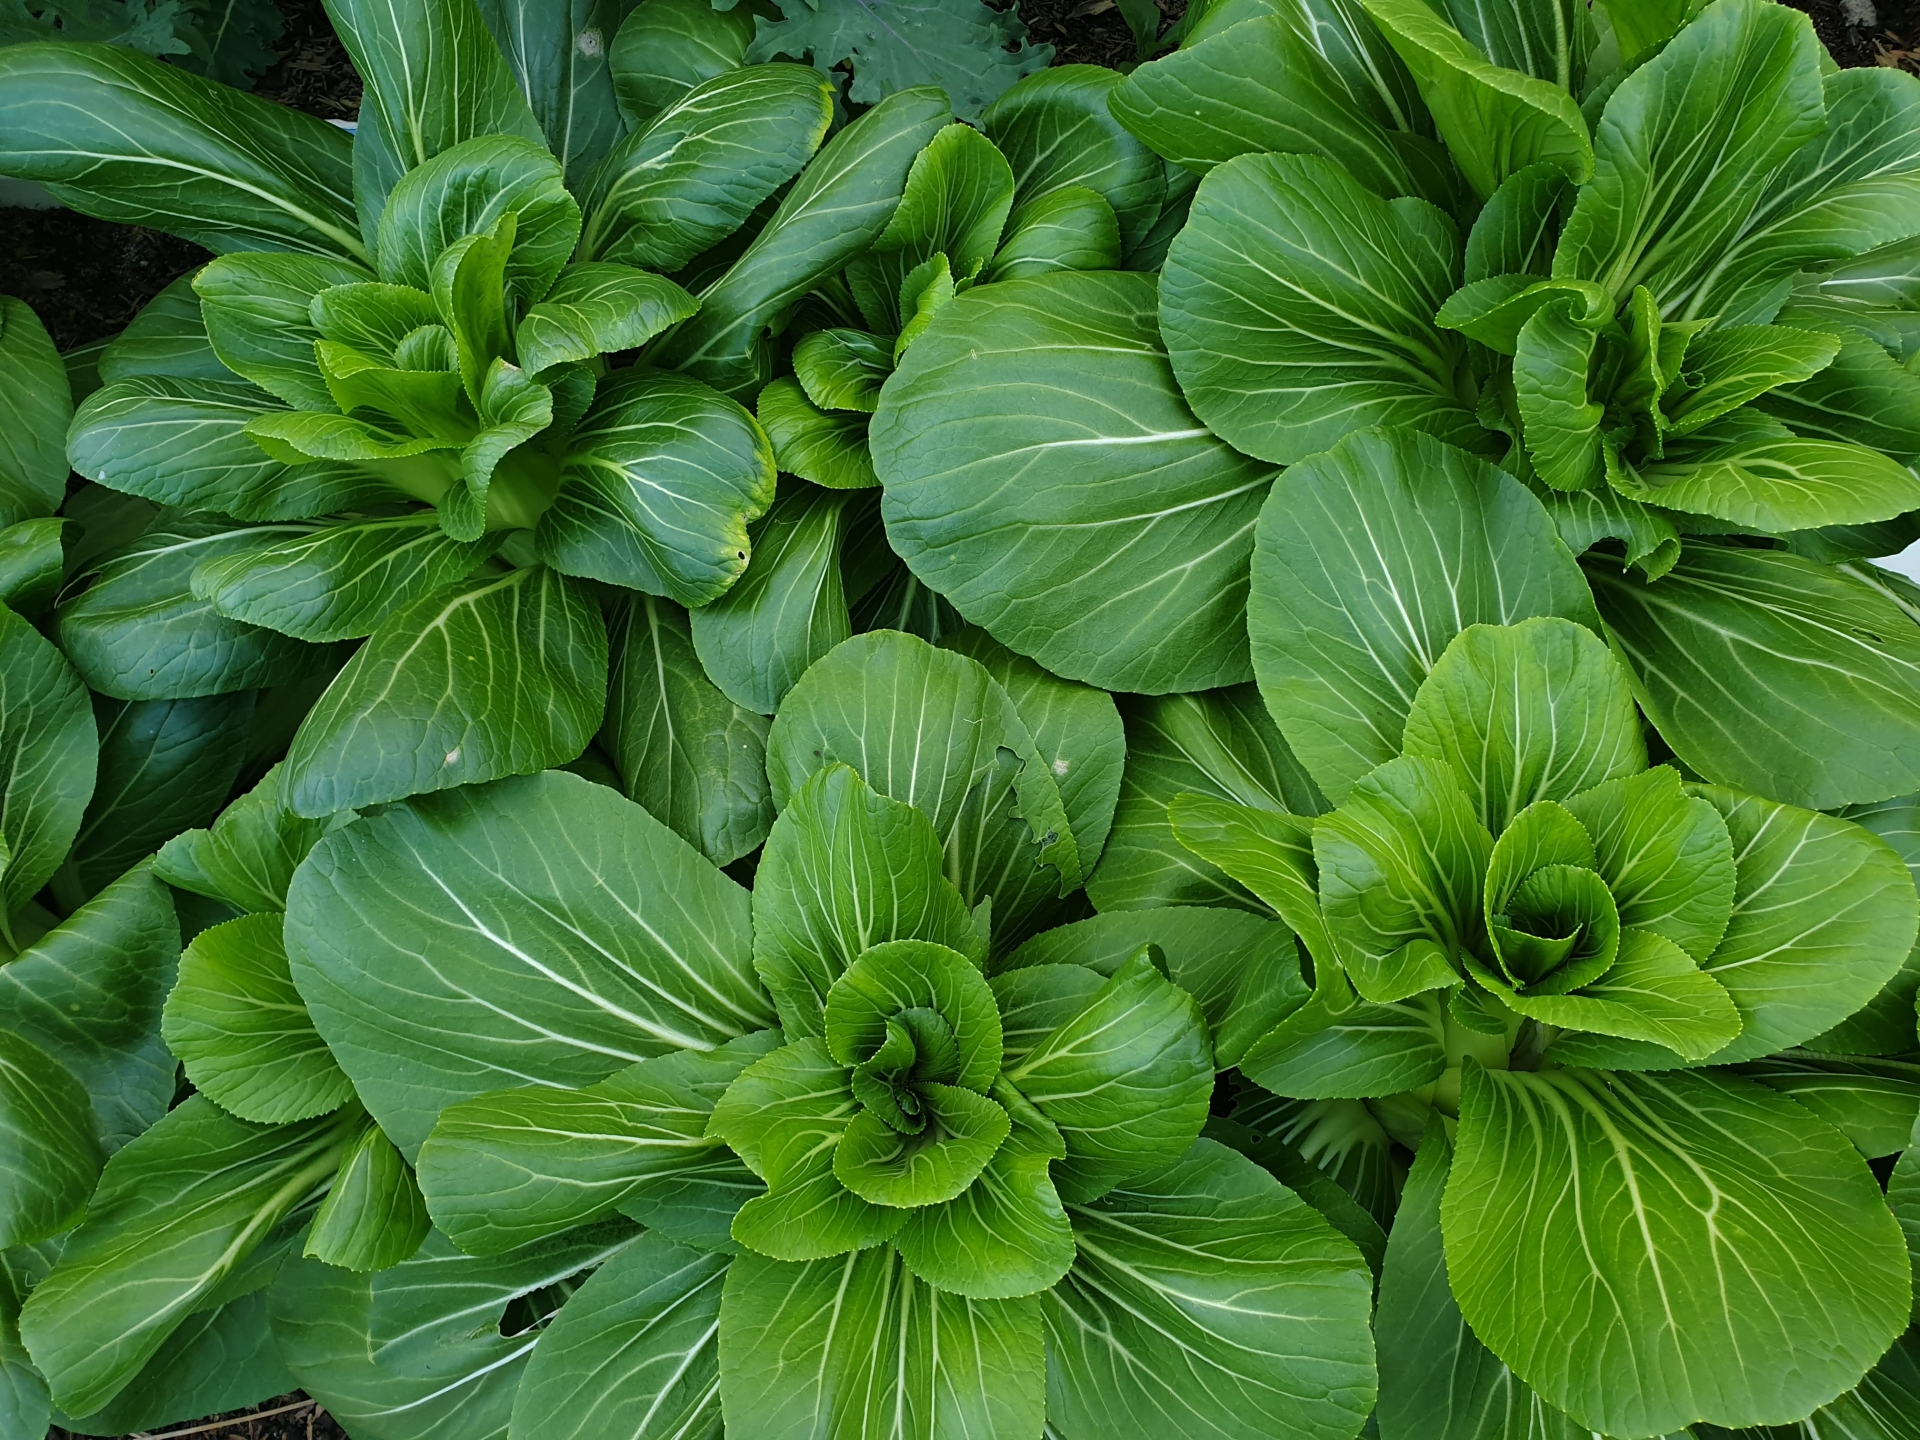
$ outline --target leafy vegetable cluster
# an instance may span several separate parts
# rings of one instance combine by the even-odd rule
[[[106,343],[60,356],[27,306],[0,302],[0,1434],[127,1433],[305,1388],[356,1438],[1042,1436],[1087,1440],[1909,1437],[1920,1403],[1912,1256],[1920,1244],[1920,592],[1873,564],[1919,536],[1920,81],[1827,65],[1804,17],[1767,2],[1213,0],[1126,75],[1017,48],[1018,21],[980,6],[428,3],[332,0],[328,10],[368,89],[353,136],[127,49],[66,39],[0,48],[0,164],[90,215],[167,229],[215,252]],[[1147,55],[1159,18],[1125,7]]]

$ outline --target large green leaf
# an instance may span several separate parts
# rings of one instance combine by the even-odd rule
[[[1470,1070],[1464,1080],[1457,1152],[1441,1209],[1451,1287],[1474,1333],[1546,1399],[1594,1430],[1630,1435],[1659,1434],[1704,1418],[1720,1425],[1786,1423],[1855,1384],[1906,1325],[1911,1296],[1901,1235],[1866,1164],[1838,1133],[1766,1088],[1725,1075],[1639,1076],[1575,1070],[1520,1072]]]
[[[1188,222],[1169,250],[1160,290],[1160,322],[1171,363],[1189,403],[1210,428],[1242,452],[1275,462],[1298,462],[1367,425],[1410,425],[1460,443],[1477,442],[1480,428],[1458,393],[1456,373],[1464,360],[1464,342],[1434,324],[1434,314],[1459,282],[1461,246],[1446,215],[1423,200],[1382,200],[1337,165],[1312,155],[1249,155],[1219,165],[1202,180]]]
[[[1662,507],[1713,516],[1748,531],[1775,533],[1884,520],[1920,507],[1920,478],[1898,461],[1858,444],[1822,439],[1769,438],[1709,448],[1705,454],[1617,469],[1612,476],[1615,488],[1631,498]]]
[[[729,1265],[724,1257],[679,1246],[658,1234],[644,1234],[597,1269],[540,1334],[515,1397],[510,1440],[711,1440],[721,1432],[718,1343],[723,1284]]]
[[[296,813],[314,817],[472,782],[531,772],[577,757],[599,726],[605,702],[606,638],[597,603],[579,582],[538,566],[491,574],[424,596],[387,616],[301,723],[287,758],[286,802]]]
[[[641,594],[617,611],[610,626],[611,667],[606,721],[600,737],[615,762],[629,795],[717,864],[727,864],[758,847],[775,815],[765,772],[766,719],[728,699],[706,675],[693,644],[688,617],[672,602]]]
[[[739,67],[755,34],[756,18],[747,8],[716,12],[709,0],[645,0],[626,16],[608,54],[618,104],[632,127],[641,128],[700,82]]]
[[[1886,798],[1920,787],[1920,629],[1895,603],[1842,573],[1790,554],[1689,542],[1673,570],[1655,584],[1597,557],[1587,571],[1611,635],[1637,677],[1636,696],[1664,739],[1685,764],[1709,780],[1817,809]]]
[[[82,1215],[105,1158],[97,1141],[87,1093],[75,1078],[42,1049],[13,1032],[0,1029],[0,1156],[0,1242],[9,1247],[43,1240],[68,1228]]]
[[[1508,474],[1419,433],[1399,431],[1361,433],[1283,475],[1263,510],[1254,559],[1248,622],[1262,693],[1290,745],[1328,796],[1338,801],[1362,774],[1400,753],[1403,726],[1418,687],[1456,634],[1473,623],[1510,624],[1535,615],[1556,615],[1594,626],[1593,603],[1580,573],[1538,501]]]
[[[25,620],[0,605],[0,755],[5,757],[0,779],[0,839],[5,846],[0,891],[7,920],[29,902],[61,865],[79,830],[96,781],[97,733],[87,694],[63,656]]]
[[[353,1111],[288,1127],[260,1127],[229,1117],[204,1097],[192,1097],[111,1159],[80,1227],[69,1237],[56,1268],[34,1291],[20,1313],[21,1333],[62,1409],[81,1415],[99,1409],[130,1381],[174,1329],[243,1264],[281,1223],[324,1190],[360,1121]]]
[[[323,672],[338,663],[337,652],[223,617],[191,591],[191,574],[202,561],[244,551],[279,538],[275,531],[182,521],[177,528],[154,529],[101,566],[88,587],[62,602],[57,612],[57,637],[63,650],[92,689],[116,698],[132,700],[190,698],[271,686]]]
[[[1390,1004],[1375,1004],[1356,1000],[1344,983],[1330,994],[1315,995],[1248,1048],[1241,1061],[1241,1073],[1277,1095],[1308,1100],[1355,1100],[1416,1090],[1439,1080],[1449,1063],[1441,999],[1432,991]]]
[[[481,14],[545,135],[549,149],[563,162],[569,181],[576,181],[616,143],[624,129],[615,95],[609,56],[623,7],[604,0],[571,0],[564,6],[524,0],[481,0]]]
[[[201,303],[192,285],[198,271],[188,271],[161,289],[103,349],[96,367],[101,384],[111,384],[140,375],[168,376],[173,378],[232,380],[232,376],[214,353],[205,326]],[[75,404],[85,397],[76,394]]]
[[[11,524],[55,510],[64,498],[67,472],[66,433],[75,405],[64,364],[36,314],[22,300],[0,296],[0,396],[0,516],[0,523]]]
[[[121,46],[48,43],[10,47],[0,63],[0,166],[6,173],[47,183],[63,204],[98,218],[166,230],[217,252],[263,249],[367,259],[355,224],[348,136],[315,117],[205,80]]]
[[[590,361],[600,354],[638,347],[672,324],[690,316],[699,303],[670,280],[625,265],[587,262],[567,266],[540,302],[518,324],[515,343],[519,364],[532,374],[571,362]]]
[[[634,1239],[630,1225],[595,1226],[487,1259],[468,1258],[439,1233],[430,1233],[417,1254],[393,1268],[363,1275],[308,1259],[289,1260],[269,1296],[274,1332],[286,1362],[301,1386],[356,1435],[375,1440],[505,1440],[520,1381],[543,1330],[528,1321],[564,1299],[578,1274],[616,1258]]]
[[[1141,1440],[1170,1435],[1243,1440],[1282,1434],[1336,1440],[1352,1436],[1373,1405],[1376,1372],[1367,1324],[1371,1279],[1359,1252],[1313,1209],[1252,1162],[1211,1140],[1201,1139],[1170,1168],[1088,1205],[1069,1205],[1079,1254],[1073,1270],[1044,1301],[1049,1347],[1049,1419],[1064,1433]]]
[[[771,64],[723,72],[699,84],[618,145],[594,173],[583,195],[587,218],[581,241],[580,259],[613,261],[672,274],[739,228],[758,205],[801,170],[825,136],[831,116],[830,86],[815,69],[791,64]]]
[[[916,1279],[891,1246],[883,1245],[839,1257],[798,1263],[774,1260],[749,1252],[735,1258],[727,1274],[720,1314],[721,1399],[729,1430],[767,1440],[881,1440],[894,1435],[1036,1435],[1047,1409],[1040,1299],[977,1300],[946,1293]]]
[[[924,582],[1002,642],[1058,674],[1110,688],[1150,692],[1204,688],[1247,678],[1240,618],[1253,519],[1271,473],[1210,436],[1188,410],[1160,345],[1150,276],[1062,273],[980,288],[952,302],[912,347],[885,392],[871,431],[875,466],[884,484],[888,539]]]
[[[1920,990],[1920,944],[1910,952],[1900,972],[1865,1006],[1835,1028],[1807,1043],[1812,1050],[1871,1055],[1896,1055],[1915,1049],[1916,992]],[[1848,807],[1840,814],[1876,834],[1893,846],[1914,873],[1920,854],[1920,797],[1908,796],[1870,805]]]
[[[772,377],[772,358],[765,330],[821,279],[838,270],[880,236],[901,195],[914,156],[951,117],[944,95],[928,86],[890,94],[842,130],[818,154],[789,189],[772,218],[728,271],[701,294],[702,310],[670,336],[659,359],[737,398],[751,397]]]
[[[1555,251],[1553,275],[1597,281],[1620,302],[1644,283],[1664,312],[1684,311],[1693,288],[1724,260],[1723,248],[1753,211],[1774,172],[1825,124],[1817,43],[1810,23],[1786,8],[1750,0],[1715,0],[1659,54],[1628,76],[1610,96],[1595,130],[1593,179],[1582,187]]]
[[[320,1031],[385,1131],[412,1155],[444,1105],[513,1084],[583,1085],[603,1079],[626,1064],[680,1048],[707,1049],[775,1022],[751,970],[748,895],[659,822],[608,788],[557,772],[417,799],[333,832],[307,857],[289,893],[286,939],[295,979]],[[452,932],[466,936],[456,953],[445,946]]]
[[[327,256],[246,253],[221,257],[201,269],[193,278],[210,344],[225,367],[299,409],[331,409],[333,399],[322,377],[313,345],[321,337],[311,318],[312,301],[323,289],[371,280],[371,274],[360,265]]]
[[[535,536],[543,556],[559,569],[697,606],[715,599],[737,580],[748,562],[748,526],[774,498],[775,472],[771,443],[745,408],[691,377],[635,366],[605,383],[569,443],[562,488],[553,506],[541,518]]]
[[[1742,1066],[1741,1073],[1790,1096],[1839,1131],[1869,1160],[1895,1156],[1908,1147],[1920,1107],[1920,1066],[1888,1059],[1829,1056],[1803,1050],[1788,1051]]]

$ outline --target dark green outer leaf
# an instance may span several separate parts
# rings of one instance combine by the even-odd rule
[[[624,128],[615,97],[608,59],[622,8],[612,0],[569,0],[566,5],[533,3],[529,0],[481,0],[481,13],[555,155],[561,159],[570,181],[576,181],[616,143]]]
[[[891,543],[925,583],[1005,644],[1060,675],[1109,688],[1157,693],[1204,688],[1247,678],[1239,623],[1253,519],[1269,480],[1269,469],[1232,452],[1192,417],[1159,344],[1151,276],[1063,273],[984,287],[952,302],[912,347],[885,391],[870,434]]]
[[[1087,65],[1060,65],[1029,76],[1000,96],[980,120],[981,127],[1007,158],[1015,175],[1015,207],[1069,186],[1083,186],[1106,198],[1118,221],[1123,251],[1135,245],[1157,218],[1165,196],[1165,175],[1154,154],[1123,128],[1109,104],[1121,80],[1111,69]]]
[[[1901,970],[1874,999],[1835,1028],[1807,1043],[1810,1050],[1871,1055],[1896,1055],[1916,1049],[1916,992],[1920,990],[1920,943],[1915,944]],[[1888,842],[1908,865],[1910,876],[1920,864],[1920,797],[1908,796],[1864,806],[1846,807],[1841,816],[1871,831]]]
[[[10,174],[47,183],[63,203],[99,218],[162,229],[219,252],[250,249],[291,250],[366,260],[355,224],[347,136],[321,120],[207,81],[118,46],[49,43],[10,48],[0,60],[0,160]]]
[[[416,799],[331,833],[306,859],[288,895],[287,943],[295,978],[321,1032],[388,1134],[412,1155],[445,1104],[511,1084],[590,1084],[633,1062],[679,1048],[705,1048],[774,1023],[774,1013],[751,970],[749,897],[663,825],[607,788],[560,773]],[[446,936],[464,934],[456,964]]]
[[[206,330],[200,300],[192,285],[198,271],[190,271],[166,285],[102,351],[97,368],[100,384],[111,384],[140,375],[232,381],[233,377],[214,354]],[[75,393],[76,404],[86,397]]]
[[[22,300],[0,295],[0,523],[8,525],[55,510],[64,497],[68,466],[65,451],[65,433],[75,405],[65,368],[38,316]]]
[[[739,67],[755,34],[756,18],[748,7],[716,12],[709,0],[651,0],[628,13],[608,54],[618,103],[630,124],[638,129],[700,82]]]
[[[0,1031],[0,1157],[0,1241],[8,1247],[44,1240],[66,1230],[81,1217],[105,1159],[94,1133],[87,1095],[71,1074],[41,1048],[10,1031]]]
[[[6,920],[22,908],[55,873],[73,843],[95,785],[97,732],[86,692],[63,656],[25,620],[0,605],[0,757],[4,757],[4,790],[0,792],[0,838],[6,845],[3,900]]]

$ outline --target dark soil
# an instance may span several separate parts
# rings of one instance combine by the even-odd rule
[[[277,48],[281,61],[263,75],[254,90],[258,96],[327,119],[353,120],[358,112],[362,91],[361,82],[318,0],[280,0],[286,28]]]
[[[168,1437],[204,1436],[206,1440],[347,1440],[346,1434],[325,1410],[297,1391],[239,1412],[166,1426],[125,1440],[164,1440]],[[83,1440],[56,1426],[49,1432],[49,1440]]]
[[[1137,54],[1136,39],[1113,0],[1019,0],[1018,12],[1029,28],[1033,41],[1055,46],[1054,64],[1096,64],[1118,69],[1134,64]],[[1162,33],[1185,12],[1187,0],[1155,0],[1163,14]]]

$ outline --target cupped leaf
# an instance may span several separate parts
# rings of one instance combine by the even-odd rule
[[[1109,105],[1121,79],[1114,70],[1088,65],[1060,65],[1029,76],[1003,94],[980,119],[981,127],[1010,162],[1014,174],[1016,207],[1074,185],[1090,189],[1107,200],[1118,220],[1123,251],[1136,244],[1156,218],[1165,194],[1165,173],[1152,152],[1124,128]]]
[[[1551,298],[1525,319],[1514,338],[1511,382],[1526,452],[1539,479],[1553,492],[1582,492],[1597,488],[1605,471],[1605,448],[1601,432],[1606,416],[1605,404],[1591,397],[1592,375],[1600,338],[1594,326],[1582,323],[1573,301]],[[1521,304],[1533,297],[1523,291]]]
[[[871,790],[852,767],[835,763],[815,773],[795,792],[769,833],[754,888],[754,966],[780,1012],[782,1026],[791,1037],[822,1034],[825,1000],[835,981],[869,948],[891,941],[916,938],[967,952],[976,946],[973,924],[960,894],[943,875],[941,841],[923,811]]]
[[[1359,777],[1400,753],[1404,723],[1419,686],[1456,634],[1473,623],[1510,624],[1537,615],[1556,615],[1597,628],[1587,586],[1540,504],[1518,482],[1484,462],[1418,433],[1379,431],[1361,433],[1283,475],[1263,510],[1254,558],[1248,624],[1263,695],[1288,742],[1325,793],[1338,802]]]
[[[765,772],[766,719],[730,701],[706,675],[693,644],[688,617],[673,602],[642,595],[616,610],[609,625],[611,662],[607,715],[600,739],[614,760],[629,795],[717,864],[727,864],[756,848],[764,841],[775,814]]]
[[[960,953],[938,943],[909,939],[886,941],[871,947],[836,980],[827,998],[822,1032],[835,1061],[853,1068],[869,1064],[891,1049],[893,1024],[906,1011],[927,1010],[940,1017],[948,1029],[945,1045],[922,1051],[913,1073],[985,1094],[1002,1065],[1001,1030],[996,1000],[983,974]]]
[[[0,404],[5,438],[0,438],[0,522],[10,525],[34,516],[51,513],[64,499],[67,472],[66,435],[75,403],[63,362],[37,315],[22,300],[0,296],[0,382],[5,398]]]
[[[1144,950],[1120,966],[1080,1012],[1034,1046],[1022,1060],[1006,1072],[1006,1080],[1060,1130],[1068,1155],[1055,1166],[1054,1179],[1064,1199],[1082,1203],[1163,1168],[1186,1151],[1204,1122],[1213,1087],[1213,1058],[1202,1014],[1191,996],[1165,979]]]
[[[220,257],[193,275],[210,346],[225,367],[294,407],[304,409],[331,409],[332,399],[315,359],[314,342],[321,337],[310,316],[315,296],[329,287],[364,282],[372,278],[364,266],[327,256],[245,253]]]
[[[366,260],[355,222],[349,137],[312,116],[200,78],[121,46],[58,42],[10,47],[0,67],[0,152],[9,174],[48,184],[62,203],[97,218],[161,229],[216,251],[282,250]]]
[[[20,1314],[21,1334],[62,1410],[83,1415],[101,1407],[131,1380],[177,1326],[243,1264],[275,1229],[323,1190],[360,1121],[352,1112],[289,1126],[261,1127],[228,1116],[205,1097],[191,1097],[113,1156],[88,1207],[87,1218],[67,1240],[58,1264],[28,1299]]]
[[[795,375],[813,406],[833,410],[853,410],[871,414],[877,405],[881,387],[892,371],[892,348],[882,337],[854,329],[832,328],[809,333],[795,346],[793,360]]]
[[[1565,803],[1584,828],[1595,849],[1595,867],[1615,900],[1622,926],[1653,931],[1676,943],[1696,961],[1705,962],[1725,935],[1735,896],[1736,870],[1733,847],[1724,821],[1711,802],[1683,793],[1679,774],[1670,767],[1663,767],[1613,780],[1567,799]]]
[[[549,289],[518,324],[515,343],[519,365],[532,374],[560,365],[591,360],[600,354],[638,347],[671,325],[687,318],[698,308],[698,302],[670,280],[626,265],[583,262],[567,266]]]
[[[261,1123],[283,1123],[329,1112],[353,1097],[353,1087],[318,1035],[291,978],[278,914],[254,914],[213,926],[196,936],[182,955],[179,976],[164,1010],[162,1032],[170,1050],[182,1059],[196,1088],[239,1118]]]
[[[1480,429],[1456,388],[1465,348],[1457,336],[1436,327],[1433,317],[1459,280],[1458,234],[1442,212],[1422,200],[1382,200],[1337,165],[1312,155],[1249,155],[1219,165],[1201,181],[1188,223],[1169,250],[1160,288],[1159,325],[1186,398],[1206,425],[1242,452],[1275,462],[1294,464],[1368,425],[1407,425],[1462,444],[1477,442]]]
[[[1373,1406],[1376,1380],[1368,1322],[1371,1280],[1359,1252],[1314,1210],[1251,1161],[1210,1140],[1200,1139],[1169,1168],[1087,1204],[1069,1204],[1078,1256],[1068,1276],[1044,1300],[1049,1348],[1049,1418],[1064,1432],[1141,1440],[1169,1434],[1243,1440],[1283,1433],[1330,1440],[1351,1436]]]
[[[930,1082],[917,1087],[924,1128],[912,1135],[903,1135],[870,1107],[853,1115],[834,1150],[833,1174],[850,1192],[877,1205],[913,1210],[951,1202],[971,1187],[1008,1137],[1011,1121],[1001,1104],[970,1089]]]
[[[83,1214],[105,1158],[95,1132],[88,1094],[68,1071],[42,1049],[17,1034],[0,1029],[0,1154],[0,1240],[10,1247],[42,1240],[68,1228]]]
[[[720,1314],[721,1397],[728,1429],[772,1440],[881,1440],[888,1435],[1027,1435],[1039,1433],[1047,1407],[1046,1369],[1039,1299],[969,1299],[919,1281],[889,1245],[797,1264],[744,1253],[729,1267]]]
[[[662,1235],[644,1233],[594,1272],[539,1335],[514,1398],[508,1440],[677,1440],[720,1433],[718,1341],[723,1283],[730,1264],[724,1257],[682,1247]]]
[[[1075,185],[1051,191],[1012,212],[1005,227],[1004,238],[985,277],[992,282],[1035,277],[1059,270],[1118,270],[1122,256],[1117,220],[1107,199],[1085,186]]]
[[[441,1230],[470,1255],[493,1255],[633,1207],[687,1182],[711,1186],[719,1182],[720,1162],[731,1160],[720,1139],[706,1134],[715,1103],[742,1071],[780,1044],[778,1031],[753,1032],[710,1051],[682,1050],[629,1066],[604,1080],[576,1090],[540,1086],[496,1091],[446,1106],[419,1151],[418,1170],[428,1209]],[[735,1161],[733,1188],[750,1189],[753,1180]]]
[[[1728,1426],[1787,1422],[1855,1384],[1905,1326],[1910,1299],[1901,1236],[1865,1164],[1839,1134],[1765,1087],[1725,1075],[1640,1076],[1577,1070],[1510,1072],[1469,1069],[1463,1088],[1458,1146],[1441,1208],[1448,1277],[1472,1331],[1547,1400],[1592,1429],[1618,1434],[1659,1434],[1702,1419]],[[1826,1342],[1814,1352],[1803,1341],[1816,1330]]]
[[[785,377],[773,381],[761,390],[755,402],[756,415],[771,441],[779,470],[826,487],[836,489],[860,489],[878,486],[868,441],[869,419],[864,412],[822,411],[814,405],[796,379]]]
[[[376,1126],[368,1124],[342,1159],[331,1188],[316,1213],[302,1253],[350,1271],[385,1270],[406,1260],[421,1246],[430,1228],[428,1212],[411,1172],[394,1146]]]
[[[1695,542],[1688,542],[1674,568],[1655,585],[1597,558],[1587,570],[1613,640],[1637,677],[1636,698],[1680,760],[1706,779],[1814,808],[1879,799],[1920,788],[1920,637],[1912,619],[1881,594],[1838,571],[1789,554]]]
[[[386,616],[303,721],[288,752],[286,782],[288,808],[311,818],[477,781],[534,772],[577,756],[599,726],[605,702],[606,637],[598,606],[580,584],[541,566],[488,575],[422,597]]]
[[[5,868],[0,883],[7,919],[24,907],[59,868],[78,832],[96,781],[97,733],[87,694],[64,657],[25,620],[0,605],[0,755],[5,755],[0,794],[0,862]]]
[[[569,442],[561,491],[539,522],[535,538],[542,554],[555,568],[697,606],[715,599],[737,580],[748,561],[748,524],[765,510],[774,497],[775,473],[771,444],[746,409],[692,377],[637,366],[604,384]]]
[[[883,483],[889,540],[922,580],[1006,645],[1058,674],[1111,688],[1159,693],[1231,683],[1248,674],[1239,623],[1253,518],[1269,483],[1270,470],[1230,450],[1193,419],[1160,346],[1150,276],[1065,273],[981,288],[953,301],[913,346],[886,391],[872,427],[873,461]]]
[[[824,138],[832,112],[830,85],[811,67],[780,63],[724,71],[696,85],[614,149],[593,174],[582,197],[588,217],[581,238],[580,259],[613,261],[665,273],[675,272],[739,228],[758,205],[801,170]]]
[[[600,1080],[627,1064],[680,1048],[706,1049],[773,1023],[774,1016],[750,970],[748,896],[664,826],[609,789],[567,774],[553,773],[413,800],[333,832],[308,856],[288,896],[287,944],[295,979],[320,1031],[384,1129],[407,1154],[415,1153],[443,1105],[513,1084],[582,1085]],[[465,935],[455,965],[444,938],[455,931]],[[509,857],[535,854],[555,862],[535,869]],[[457,1052],[444,1043],[448,1033],[464,1037]],[[422,874],[435,877],[431,891],[414,883]]]
[[[701,82],[741,66],[755,34],[755,16],[748,8],[717,12],[708,0],[645,0],[624,19],[607,55],[616,95],[623,114],[635,129],[643,126]]]

